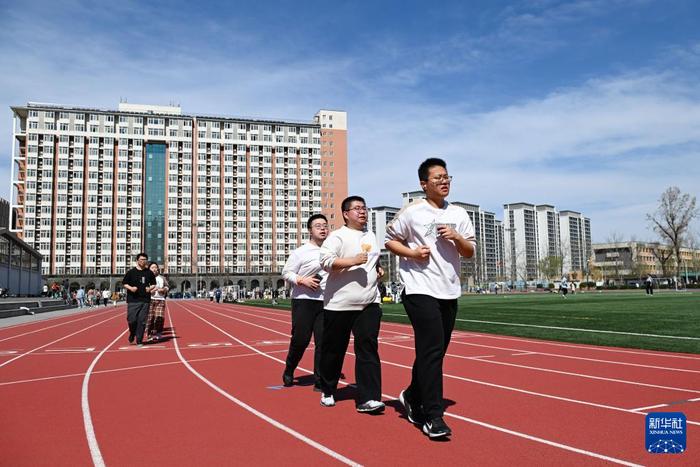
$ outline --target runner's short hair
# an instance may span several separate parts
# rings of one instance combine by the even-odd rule
[[[347,211],[349,210],[352,203],[352,202],[357,201],[361,202],[366,205],[365,199],[360,196],[354,195],[346,198],[342,201],[341,208],[343,212]]]
[[[431,167],[438,166],[448,169],[445,161],[439,158],[428,158],[419,165],[418,172],[418,176],[420,181],[428,181],[428,174]]]
[[[143,257],[148,260],[149,259],[148,255],[144,252],[141,252],[136,255],[136,260],[137,262],[139,258]]]
[[[310,217],[309,218],[307,222],[307,229],[311,231],[312,222],[317,219],[323,219],[327,223],[328,221],[325,215],[321,214],[315,214]]]

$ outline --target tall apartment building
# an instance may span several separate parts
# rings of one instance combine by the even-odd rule
[[[321,143],[321,153],[322,213],[327,217],[330,229],[334,230],[344,225],[340,204],[348,195],[348,170],[347,147],[347,113],[343,111],[320,110],[315,117],[315,122],[320,125]]]
[[[555,207],[550,205],[537,205],[522,203],[504,204],[504,234],[506,277],[510,280],[532,280],[541,279],[539,271],[539,261],[549,256],[562,257],[563,273],[582,272],[586,270],[591,253],[591,240],[590,219],[583,217],[580,213],[573,211],[557,211]]]
[[[305,220],[319,210],[337,220],[337,202],[347,195],[347,133],[345,112],[320,110],[312,120],[304,122],[182,114],[180,107],[120,104],[118,111],[32,103],[13,108],[12,182],[14,187],[11,207],[16,211],[16,233],[43,255],[42,272],[48,276],[121,276],[132,264],[135,253],[144,250],[170,274],[248,274],[271,275],[280,271],[291,249],[299,245],[306,236]]]
[[[500,248],[499,238],[496,223],[495,214],[491,212],[485,211],[478,206],[470,203],[454,202],[454,204],[463,208],[466,210],[475,228],[475,235],[477,242],[477,250],[475,256],[469,259],[462,258],[464,268],[467,277],[473,277],[475,282],[479,284],[495,281],[499,279],[499,263],[502,259],[503,254]]]
[[[585,272],[589,270],[589,261],[592,256],[591,234],[590,225],[590,219],[583,216],[579,212],[566,210],[560,212],[561,240],[563,253],[563,265],[564,271],[578,271]]]
[[[394,218],[401,208],[385,206],[379,206],[368,209],[368,220],[367,229],[375,234],[380,248],[380,261],[385,270],[385,274],[384,281],[395,282],[399,282],[398,271],[398,257],[384,248],[384,240],[386,233],[386,227]]]

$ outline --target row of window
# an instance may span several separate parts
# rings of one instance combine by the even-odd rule
[[[233,130],[252,132],[258,131],[295,134],[306,134],[310,133],[317,135],[321,133],[320,128],[316,127],[269,125],[261,125],[253,123],[237,123],[206,120],[198,119],[197,128]],[[89,114],[70,112],[43,111],[44,120],[54,120],[58,114],[58,120],[71,120],[82,122],[87,121],[93,123],[98,122],[143,125],[144,121],[143,117],[135,116],[119,115],[117,120],[113,114]],[[167,118],[167,127],[180,127],[191,128],[194,120],[178,118]],[[166,119],[161,117],[148,117],[146,121],[147,125],[166,126]],[[39,110],[29,110],[27,117],[31,120],[39,118]]]

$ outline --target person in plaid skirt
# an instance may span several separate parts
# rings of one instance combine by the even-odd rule
[[[163,275],[160,274],[160,270],[158,264],[154,262],[150,264],[149,268],[155,277],[156,283],[155,287],[151,290],[151,301],[146,326],[146,335],[149,341],[156,341],[162,338],[164,320],[165,302],[169,288]]]

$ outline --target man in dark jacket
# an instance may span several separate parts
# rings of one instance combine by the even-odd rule
[[[129,337],[129,343],[133,343],[135,338],[137,345],[141,346],[145,328],[145,322],[149,311],[151,296],[151,291],[156,283],[155,276],[148,267],[148,255],[144,253],[139,253],[136,257],[136,266],[127,272],[123,280],[123,286],[127,291],[127,320],[130,332]]]

